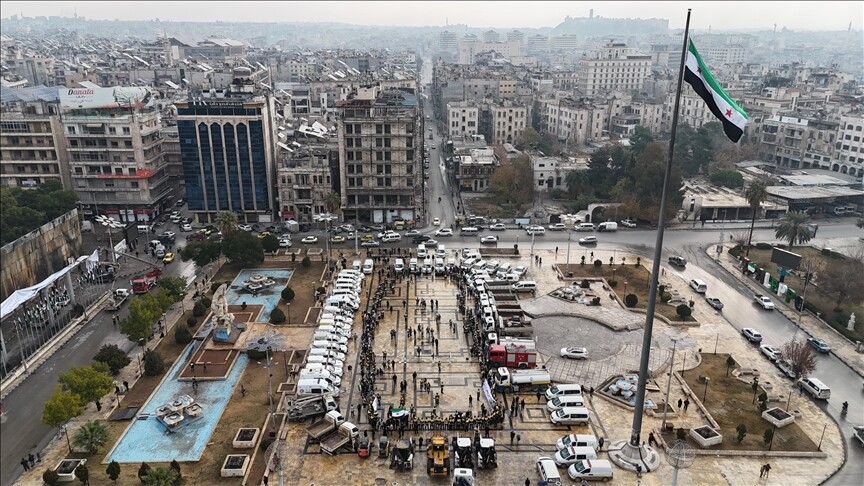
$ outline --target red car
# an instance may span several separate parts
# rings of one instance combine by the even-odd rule
[[[358,456],[363,457],[369,457],[370,453],[370,449],[369,444],[370,443],[369,438],[365,436],[361,436],[359,439]]]

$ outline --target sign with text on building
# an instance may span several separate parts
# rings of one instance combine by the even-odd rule
[[[153,107],[155,99],[149,89],[142,87],[121,87],[101,88],[59,88],[59,96],[61,107],[64,111],[80,109],[115,108],[134,108]]]

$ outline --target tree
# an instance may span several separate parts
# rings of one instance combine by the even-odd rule
[[[224,254],[231,262],[243,265],[262,263],[264,260],[264,254],[262,245],[260,239],[250,233],[243,231],[235,231],[226,235],[222,243],[222,250]]]
[[[77,206],[78,198],[75,192],[64,190],[60,181],[51,179],[40,184],[36,190],[17,188],[10,189],[6,187],[0,188],[0,244],[4,245],[36,229],[43,224],[63,215]]]
[[[301,262],[302,267],[307,268],[311,266],[311,261],[309,257],[307,256],[305,256]]]
[[[281,297],[283,300],[290,301],[295,298],[295,293],[291,287],[290,286],[286,286],[281,293]]]
[[[197,317],[201,317],[205,314],[207,309],[203,302],[199,301],[194,304],[192,312],[193,312],[193,316]]]
[[[199,267],[203,267],[218,259],[222,251],[220,243],[210,240],[202,240],[198,241],[187,241],[187,245],[178,252],[183,261],[187,261],[191,260]]]
[[[334,191],[330,191],[324,194],[323,200],[324,206],[327,212],[331,214],[336,214],[340,212],[342,203],[341,196],[338,192]]]
[[[55,486],[59,481],[59,474],[55,470],[51,469],[47,469],[42,473],[42,478],[43,482],[49,486]]]
[[[634,134],[630,138],[630,143],[631,151],[638,157],[645,149],[649,144],[655,141],[650,129],[640,125],[637,125],[634,130]]]
[[[58,427],[70,419],[84,413],[84,407],[79,396],[69,391],[65,390],[59,385],[58,385],[51,397],[43,406],[42,422],[52,427]]]
[[[667,155],[665,147],[658,143],[650,143],[636,160],[635,164],[629,172],[630,176],[616,184],[616,191],[623,197],[628,196],[632,198],[632,202],[629,206],[629,211],[635,213],[640,217],[655,221],[659,219],[660,202],[662,197]],[[675,212],[680,205],[682,197],[678,190],[681,186],[681,179],[680,170],[673,166],[670,176],[669,189],[666,195],[667,201],[667,214]]]
[[[73,440],[73,443],[76,449],[82,449],[86,451],[91,455],[96,454],[101,447],[104,446],[108,439],[107,431],[102,423],[95,421],[89,421],[82,426],[76,433]]]
[[[576,199],[582,195],[593,195],[593,189],[591,185],[587,171],[583,170],[576,170],[572,171],[568,171],[565,178],[568,196],[572,199]]]
[[[214,224],[217,228],[224,236],[237,229],[238,222],[238,217],[234,212],[228,211],[220,211],[215,214]]]
[[[637,305],[638,303],[638,296],[632,293],[626,295],[625,300],[625,304],[629,307],[633,307]]]
[[[279,250],[279,240],[273,234],[269,234],[261,240],[261,245],[264,252],[273,253]]]
[[[179,478],[178,472],[170,467],[158,467],[149,469],[146,474],[142,479],[142,483],[147,486],[173,486],[178,482]]]
[[[143,462],[139,468],[137,475],[140,481],[143,483],[146,477],[151,470],[151,465],[150,467],[148,463],[144,462]]]
[[[116,483],[116,482],[119,477],[121,472],[121,468],[120,464],[115,461],[111,461],[106,469],[106,473],[111,480]]]
[[[152,333],[154,324],[170,306],[174,302],[172,296],[164,289],[160,288],[157,292],[146,294],[137,298],[133,299],[130,305],[130,311],[126,318],[120,321],[120,329],[132,342],[138,342],[143,339],[147,339]]]
[[[560,144],[555,136],[547,132],[541,134],[534,129],[530,127],[524,130],[521,136],[521,146],[526,150],[532,149],[541,151],[548,156],[552,156],[559,155],[561,151]]]
[[[105,363],[108,367],[112,375],[116,374],[131,362],[131,360],[124,351],[123,351],[115,344],[107,344],[102,346],[94,357],[94,361]]]
[[[187,325],[178,323],[175,327],[174,335],[175,343],[183,345],[190,343],[192,341],[193,337]]]
[[[760,180],[756,180],[749,185],[745,191],[745,196],[751,209],[751,223],[746,248],[746,255],[749,255],[749,249],[751,245],[753,232],[755,224],[755,220],[762,203],[768,196],[767,187],[764,182]]]
[[[787,361],[792,372],[797,377],[803,377],[808,375],[816,368],[816,359],[812,347],[805,342],[792,340],[786,343],[782,347],[781,355],[783,359]]]
[[[58,380],[63,389],[72,393],[78,396],[82,403],[96,402],[103,396],[114,389],[114,384],[108,372],[109,368],[105,363],[97,362],[90,366],[84,366],[71,368],[65,373],[60,374]]]
[[[182,277],[162,277],[159,281],[159,285],[160,289],[165,291],[170,297],[173,302],[177,302],[183,299],[186,293],[186,280]]]
[[[800,244],[806,243],[814,236],[809,227],[810,217],[806,212],[800,211],[788,211],[784,217],[778,225],[775,232],[775,238],[782,239],[788,241],[791,248],[796,242]]]
[[[835,311],[840,312],[842,303],[851,298],[855,303],[864,300],[864,264],[861,260],[863,256],[860,251],[851,258],[845,258],[841,260],[830,260],[820,276],[820,286],[825,293],[834,297]]]
[[[739,444],[741,444],[746,436],[747,430],[746,425],[742,423],[741,423],[736,426],[736,431],[737,433],[736,438]]]
[[[82,484],[89,485],[89,470],[86,465],[86,464],[82,462],[76,468],[74,472],[75,476],[80,480]]]
[[[286,318],[284,313],[278,308],[274,308],[270,315],[270,322],[276,324],[280,324],[285,322]]]
[[[156,376],[160,374],[164,371],[165,367],[164,359],[160,354],[153,350],[147,350],[144,354],[144,374],[147,376]]]
[[[500,204],[522,205],[531,201],[534,195],[533,170],[528,157],[523,155],[511,160],[509,164],[502,165],[496,168],[490,178],[489,190]],[[525,183],[530,180],[533,183]]]
[[[728,356],[726,361],[727,369],[726,376],[728,376],[731,368],[735,366],[736,363],[734,358],[730,355],[731,356]]]
[[[717,170],[708,177],[712,184],[733,189],[741,188],[744,184],[744,180],[742,174],[735,170],[723,169],[725,170]]]
[[[176,460],[172,460],[170,464],[170,468],[177,472],[177,479],[176,483],[180,483],[182,480],[181,466],[180,465]]]
[[[689,317],[692,313],[691,308],[686,304],[681,304],[676,307],[676,314],[680,317],[682,321]]]
[[[771,444],[773,443],[774,431],[773,426],[772,428],[768,428],[764,431],[763,436],[763,442],[766,447],[769,447],[769,451],[771,448]]]

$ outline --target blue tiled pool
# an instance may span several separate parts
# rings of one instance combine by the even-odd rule
[[[263,309],[260,320],[267,322],[270,313],[277,305],[282,291],[289,281],[293,273],[293,269],[244,269],[238,275],[228,288],[227,299],[229,304],[239,305],[245,302],[250,305],[263,305]],[[246,290],[243,286],[243,282],[249,279],[255,275],[262,275],[275,281],[275,285],[261,291],[254,295]]]
[[[134,420],[105,459],[105,463],[112,461],[123,463],[186,461],[199,461],[225,407],[230,399],[234,389],[249,361],[245,354],[240,354],[226,379],[213,381],[198,381],[198,393],[193,392],[191,382],[177,380],[183,366],[188,360],[190,355],[202,342],[195,341],[189,345],[139,412],[139,414],[153,414],[157,408],[180,395],[190,395],[205,408],[203,418],[171,434],[165,434],[165,428],[154,416],[141,420]],[[277,305],[281,291],[290,279],[293,271],[289,269],[262,269],[258,270],[243,270],[231,284],[227,297],[228,304],[259,304],[263,306],[265,317]],[[274,286],[253,296],[242,288],[242,282],[259,273],[277,281]]]

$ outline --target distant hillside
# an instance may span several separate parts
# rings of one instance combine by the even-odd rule
[[[567,16],[564,21],[553,29],[553,35],[560,35],[569,34],[589,37],[606,35],[612,33],[625,33],[630,35],[651,34],[663,34],[668,33],[669,25],[669,19],[628,19],[596,17],[582,17],[576,18]]]

